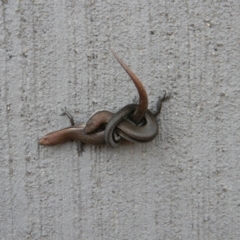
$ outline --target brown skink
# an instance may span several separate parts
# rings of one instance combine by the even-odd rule
[[[126,140],[133,142],[148,142],[154,139],[158,132],[158,127],[157,123],[156,118],[148,109],[144,117],[144,124],[139,126],[134,124],[134,123],[123,118],[119,117],[119,113],[117,116],[117,121],[113,122],[116,123],[111,125],[111,129],[115,130],[114,129],[116,126],[116,131],[120,136]],[[104,110],[96,113],[89,119],[87,123],[84,131],[87,133],[91,133],[103,125],[106,125],[112,118],[114,119],[115,114],[109,111]],[[119,111],[124,112],[124,116],[129,113],[133,112],[136,108],[136,104],[131,104],[133,105],[128,105]],[[108,138],[104,140],[111,146],[114,146],[118,145],[118,141],[114,141],[114,144],[109,144]],[[112,130],[108,135],[114,134]],[[105,133],[106,135],[106,128]]]
[[[104,131],[101,131],[92,133],[88,133],[84,129],[86,125],[82,124],[80,125],[74,125],[70,127],[59,130],[48,134],[39,140],[39,144],[42,145],[52,146],[72,140],[77,140],[84,143],[97,144],[101,144],[105,143]],[[139,95],[139,104],[134,106],[134,111],[131,111],[133,114],[132,120],[136,123],[140,122],[143,118],[147,110],[148,104],[148,98],[145,90],[142,84],[135,74],[131,71],[129,67],[119,58],[115,52],[111,49],[112,52],[118,61],[128,74],[134,83],[138,91]],[[121,123],[121,128],[119,128],[119,133],[126,139],[133,141],[137,141],[139,142],[147,140],[140,140],[142,132],[145,138],[141,139],[146,139],[149,134],[147,128],[150,124],[145,126],[142,130],[136,129],[137,126],[131,124],[127,121]],[[105,114],[105,120],[100,120],[104,122],[109,122],[109,112]],[[155,131],[157,135],[157,130],[150,131],[151,135]],[[96,118],[100,117],[100,115],[95,115]],[[134,132],[132,136],[131,136],[130,132]],[[155,125],[153,121],[152,123],[155,128]],[[95,126],[95,130],[99,127]],[[138,134],[137,131],[141,131]]]
[[[106,131],[109,132],[107,135],[110,139],[106,143],[110,142],[109,146],[115,146],[118,144],[117,141],[112,140],[110,137],[113,133],[114,128],[117,126],[117,133],[123,138],[128,141],[133,142],[148,142],[154,139],[158,132],[158,127],[156,117],[161,111],[162,101],[165,97],[165,94],[164,97],[159,99],[157,103],[157,109],[154,113],[149,110],[148,109],[144,117],[144,121],[143,125],[136,125],[132,122],[122,118],[118,115],[120,111],[124,115],[129,112],[133,112],[137,106],[136,104],[132,104],[128,105],[123,108],[116,114],[109,111],[104,110],[94,113],[90,118],[86,124],[74,125],[73,126],[56,131],[50,133],[40,139],[39,144],[49,146],[60,144],[71,140],[75,140],[79,141],[83,143],[88,143],[97,145],[104,144],[106,139],[105,140]],[[109,120],[113,122],[110,127],[110,130],[106,129],[101,131],[95,131],[102,128],[105,129],[105,125],[109,123]],[[74,124],[73,120],[71,124]]]
[[[63,143],[69,141],[73,140],[77,140],[83,143],[88,143],[98,145],[103,144],[105,143],[104,136],[104,131],[92,133],[90,134],[86,134],[84,130],[85,126],[85,124],[80,124],[82,125],[77,125],[66,128],[56,131],[49,133],[39,140],[39,145],[51,146]]]
[[[148,142],[154,139],[158,132],[158,125],[156,119],[157,114],[159,114],[161,110],[162,102],[165,99],[166,93],[165,91],[163,98],[159,97],[157,104],[157,111],[154,113],[148,110],[147,111],[144,117],[143,126],[132,125],[126,127],[126,129],[120,126],[123,122],[125,126],[126,124],[124,118],[128,118],[133,113],[137,106],[135,104],[131,104],[127,105],[114,114],[112,118],[108,122],[105,128],[105,140],[108,145],[112,147],[117,147],[121,139],[121,138],[116,137],[115,129],[118,130],[117,132],[119,135],[127,140],[135,142]]]

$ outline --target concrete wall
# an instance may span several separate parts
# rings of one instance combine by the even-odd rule
[[[108,1],[92,0],[86,1],[6,0],[0,2],[0,151],[0,239],[191,239],[238,239],[240,234],[240,110],[240,50],[240,0],[224,1],[170,1],[158,0]],[[71,142],[53,147],[38,146],[38,139],[49,132],[69,126],[68,118],[59,116],[65,106],[79,122],[85,122],[94,111],[105,108],[115,111],[132,101],[137,92],[133,84],[110,52],[110,45],[141,79],[149,95],[149,107],[154,108],[157,97],[164,88],[173,96],[164,104],[161,115],[158,119],[160,133],[152,143],[123,145],[115,149],[86,145],[82,156],[78,156],[75,143]]]

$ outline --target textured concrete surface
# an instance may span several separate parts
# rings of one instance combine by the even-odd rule
[[[224,1],[165,1],[161,0],[147,1],[142,0],[124,1],[55,1],[37,0],[31,1],[9,0],[0,2],[0,129],[0,239],[191,239],[240,239],[240,110],[240,25],[240,0]],[[79,157],[76,150],[76,144],[71,142],[56,147],[38,147],[37,140],[48,132],[69,126],[68,118],[59,116],[65,106],[78,121],[85,121],[96,110],[106,108],[114,111],[131,102],[137,93],[134,86],[110,52],[109,45],[115,50],[141,79],[148,92],[151,109],[162,89],[167,89],[173,97],[163,105],[162,114],[158,117],[160,133],[152,143],[126,145],[113,149],[106,147],[85,146],[83,155]]]

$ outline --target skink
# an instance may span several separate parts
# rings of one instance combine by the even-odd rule
[[[79,124],[81,125],[76,125],[66,128],[56,131],[49,133],[39,140],[39,145],[51,146],[63,143],[69,141],[73,140],[77,140],[83,143],[88,143],[98,145],[103,144],[105,143],[104,136],[104,131],[92,133],[90,134],[86,134],[84,130],[85,126],[85,124]]]
[[[73,126],[56,131],[50,133],[40,139],[39,144],[49,146],[60,144],[72,140],[77,140],[83,143],[88,143],[98,145],[105,143],[105,132],[107,131],[110,137],[113,132],[115,127],[117,126],[117,133],[126,140],[133,142],[146,142],[150,141],[154,139],[158,132],[158,127],[156,119],[156,115],[160,113],[163,98],[159,98],[157,106],[157,111],[154,113],[148,110],[147,111],[144,118],[144,124],[139,126],[123,118],[127,113],[132,112],[136,109],[137,105],[133,104],[128,105],[121,109],[116,115],[109,111],[104,110],[96,113],[88,120],[87,124],[73,125]],[[111,121],[110,129],[106,128],[105,130],[99,131],[95,131],[102,128],[100,127],[109,123]],[[114,140],[114,147],[118,144]],[[120,113],[122,114],[120,117]]]
[[[128,118],[133,113],[137,106],[138,105],[132,104],[127,105],[121,109],[116,113],[109,120],[105,128],[105,140],[108,145],[112,147],[116,147],[119,143],[121,139],[117,138],[116,139],[115,128],[117,128],[117,133],[122,137],[127,140],[134,142],[148,142],[154,139],[158,132],[158,125],[156,120],[156,116],[160,113],[163,99],[165,99],[166,93],[165,91],[163,98],[159,97],[157,104],[157,110],[154,114],[148,109],[144,117],[144,121],[143,126],[134,125],[123,118]],[[85,129],[88,129],[88,124],[87,122]]]
[[[39,144],[44,145],[50,146],[59,144],[71,140],[77,140],[84,143],[97,144],[104,144],[106,139],[110,139],[110,134],[112,137],[115,126],[126,116],[126,111],[129,112],[129,115],[134,114],[132,119],[135,123],[138,122],[145,116],[146,120],[146,124],[143,126],[138,126],[134,125],[126,120],[124,122],[120,123],[120,127],[118,128],[118,132],[121,136],[130,141],[144,142],[152,140],[156,135],[158,131],[156,120],[154,116],[151,112],[147,110],[148,104],[148,100],[146,92],[141,82],[136,76],[121,59],[117,56],[115,52],[111,49],[111,50],[116,58],[131,78],[137,88],[139,95],[139,105],[131,104],[132,107],[127,107],[123,110],[124,112],[123,117],[118,115],[111,122],[108,127],[112,131],[108,131],[107,136],[109,137],[106,137],[105,131],[98,131],[93,133],[89,133],[88,127],[86,129],[84,124],[76,125],[53,132],[48,134],[39,140]],[[95,119],[99,119],[100,121],[108,122],[110,117],[114,113],[106,112],[102,114],[101,119],[105,118],[105,120],[101,120],[100,119],[100,115],[95,114]],[[93,124],[92,128],[98,129],[98,125]],[[88,122],[89,127],[90,122]]]

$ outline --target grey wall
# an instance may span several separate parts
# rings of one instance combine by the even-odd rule
[[[40,0],[30,1],[8,0],[0,3],[0,152],[0,239],[201,239],[238,239],[240,234],[240,120],[240,83],[239,79],[240,71],[240,5],[239,0],[225,1],[162,1],[136,1],[48,1]],[[38,139],[49,132],[69,126],[68,118],[59,116],[65,106],[79,122],[85,122],[94,111],[105,108],[115,111],[131,101],[137,93],[134,86],[108,49],[111,45],[141,79],[149,95],[150,109],[154,106],[158,96],[164,88],[171,93],[172,98],[164,104],[161,115],[158,119],[160,133],[152,143],[123,145],[115,149],[85,145],[83,156],[78,156],[75,143],[71,142],[53,147],[38,147]]]

